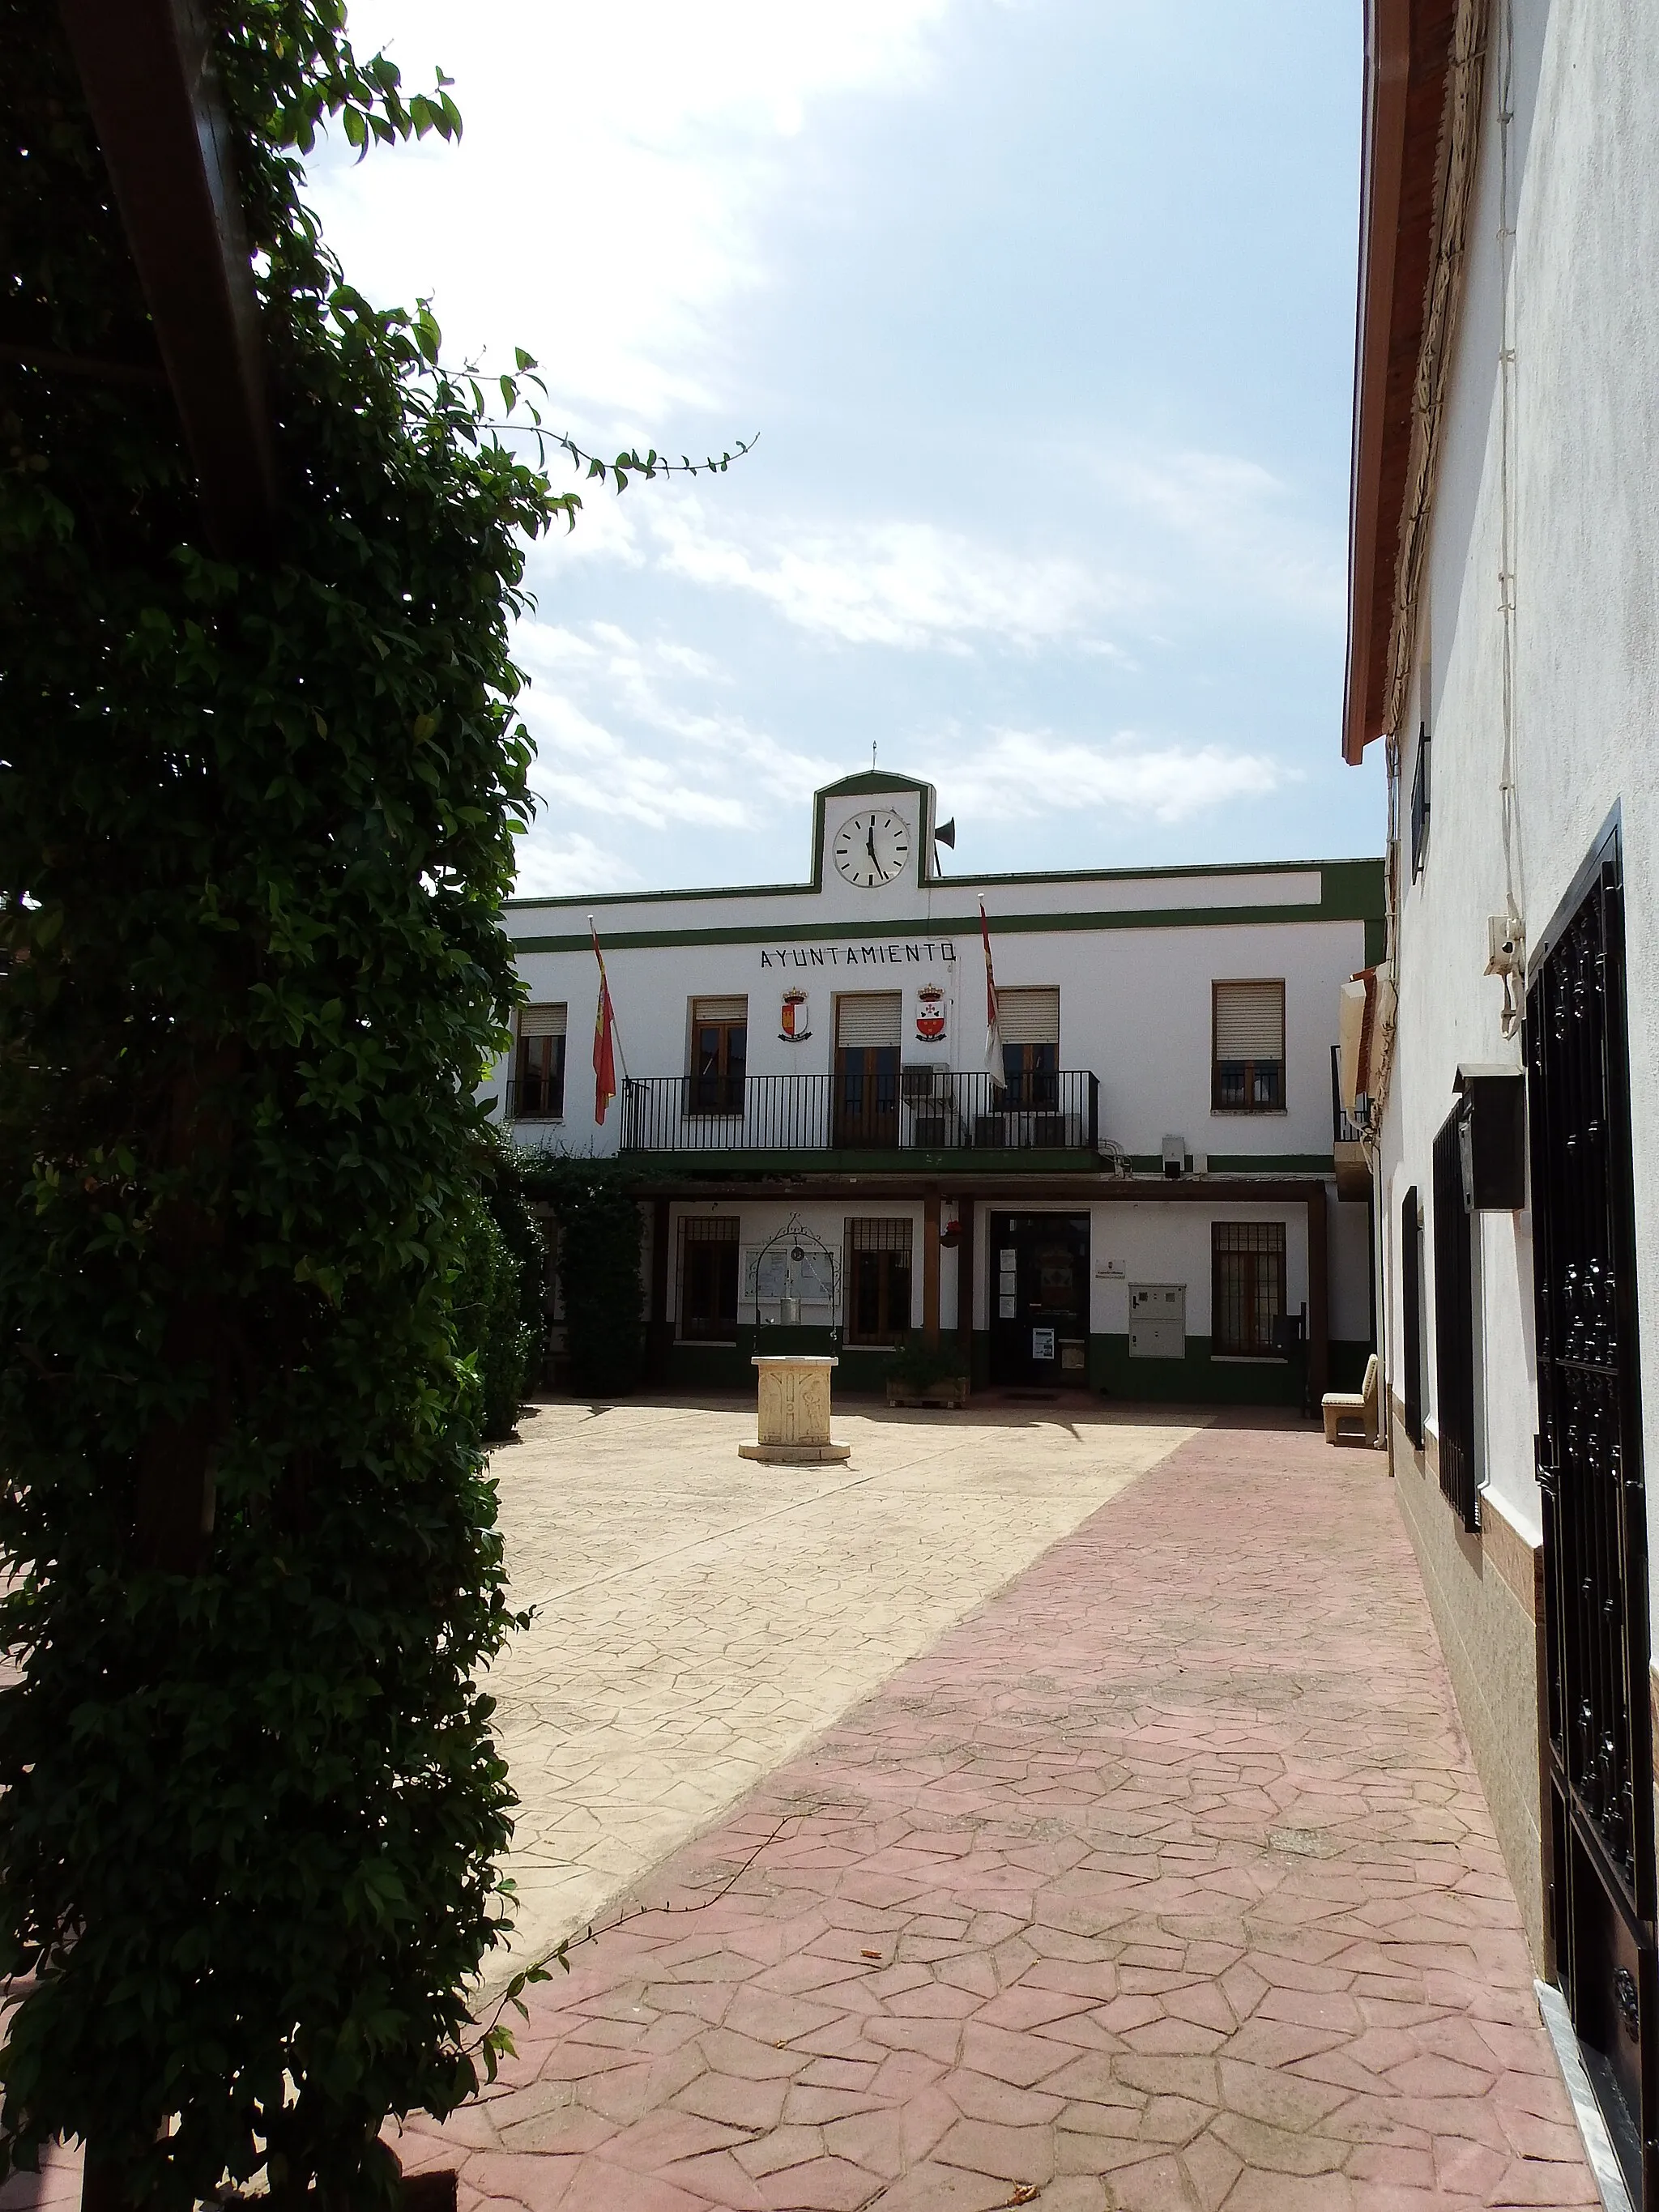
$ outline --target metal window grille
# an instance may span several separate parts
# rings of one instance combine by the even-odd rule
[[[1471,1220],[1465,1201],[1459,1133],[1462,1105],[1449,1113],[1433,1142],[1433,1244],[1435,1274],[1436,1385],[1440,1487],[1460,1513],[1466,1530],[1479,1528],[1478,1480],[1474,1445],[1474,1383],[1473,1337],[1473,1241]]]
[[[1285,1106],[1285,984],[1282,979],[1217,981],[1212,986],[1212,1109],[1219,1111],[1278,1111]]]
[[[903,1337],[910,1326],[913,1224],[907,1218],[849,1218],[848,1224],[848,1341],[868,1345],[895,1344]]]
[[[1276,1325],[1283,1320],[1285,1309],[1285,1231],[1283,1223],[1216,1223],[1212,1224],[1212,1350],[1229,1356],[1273,1356],[1279,1348]]]
[[[1419,731],[1410,806],[1410,824],[1412,876],[1415,882],[1425,865],[1431,811],[1431,741],[1425,726]]]
[[[679,1335],[684,1340],[735,1342],[738,1322],[739,1261],[739,1224],[737,1215],[725,1216],[682,1216],[679,1222]]]
[[[1420,1449],[1424,1440],[1422,1404],[1422,1279],[1418,1189],[1414,1185],[1407,1190],[1401,1202],[1399,1257],[1401,1322],[1404,1418],[1407,1431],[1414,1447]]]
[[[854,1251],[901,1251],[908,1255],[913,1243],[913,1223],[909,1218],[872,1218],[850,1219],[848,1225],[849,1249]]]

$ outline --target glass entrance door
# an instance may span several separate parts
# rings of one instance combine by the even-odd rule
[[[1081,1387],[1086,1383],[1090,1251],[1088,1216],[1027,1212],[991,1216],[990,1350],[992,1381],[1004,1384]]]

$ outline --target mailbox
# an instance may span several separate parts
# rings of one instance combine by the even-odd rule
[[[1182,1358],[1186,1356],[1185,1285],[1131,1285],[1129,1290],[1129,1357],[1135,1358]]]
[[[1469,1212],[1516,1212],[1526,1204],[1526,1098],[1524,1073],[1510,1067],[1459,1067],[1455,1086],[1462,1100],[1458,1123],[1458,1141],[1465,1209]]]

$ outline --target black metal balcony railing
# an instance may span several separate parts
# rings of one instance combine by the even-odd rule
[[[1360,1124],[1345,1110],[1341,1102],[1340,1065],[1340,1047],[1331,1048],[1331,1077],[1334,1143],[1337,1145],[1359,1145],[1363,1139],[1363,1131]]]
[[[1048,1072],[1015,1088],[994,1085],[988,1074],[907,1070],[817,1075],[748,1075],[720,1113],[699,1111],[696,1079],[678,1077],[628,1079],[623,1086],[622,1150],[655,1153],[816,1151],[863,1149],[921,1151],[1095,1150],[1098,1130],[1098,1082],[1092,1072]]]

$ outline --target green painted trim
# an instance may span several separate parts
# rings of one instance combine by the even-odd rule
[[[1364,961],[1367,967],[1380,965],[1386,957],[1387,942],[1387,919],[1369,917],[1365,919]]]
[[[1285,1174],[1297,1173],[1332,1175],[1334,1171],[1334,1154],[1328,1151],[1322,1153],[1266,1154],[1222,1154],[1211,1152],[1207,1156],[1210,1174],[1227,1174],[1255,1172]]]
[[[1255,1364],[1212,1361],[1207,1339],[1188,1338],[1187,1358],[1174,1361],[1130,1360],[1126,1335],[1092,1334],[1088,1341],[1086,1373],[1089,1387],[1118,1401],[1300,1406],[1304,1376],[1302,1360]],[[675,1342],[667,1347],[666,1387],[749,1394],[754,1388],[753,1351],[757,1332],[746,1327],[732,1347]],[[839,1344],[829,1330],[768,1330],[764,1333],[769,1349],[835,1352],[842,1363],[835,1376],[835,1391],[848,1397],[884,1395],[890,1353]],[[1367,1341],[1332,1340],[1328,1348],[1331,1389],[1358,1389],[1371,1348]],[[988,1389],[990,1334],[976,1330],[971,1345],[972,1389]]]
[[[1382,859],[1363,856],[1333,860],[1307,859],[1255,862],[1174,864],[1158,866],[1085,870],[1007,872],[965,877],[943,875],[927,879],[927,888],[936,890],[966,890],[981,886],[1195,879],[1318,872],[1331,880],[1322,889],[1320,908],[1327,919],[1381,919],[1386,912]],[[822,842],[823,792],[815,798],[814,871],[805,881],[769,884],[695,887],[515,898],[505,902],[506,909],[586,910],[599,906],[807,895],[823,888],[816,861]],[[927,790],[933,787],[894,779],[889,788]]]
[[[662,949],[714,945],[782,945],[811,939],[876,943],[976,937],[980,921],[977,914],[894,921],[872,927],[860,923],[829,921],[675,931],[623,931],[606,934],[605,950]],[[1364,919],[1322,902],[1298,906],[1223,907],[1002,915],[989,921],[993,935],[1057,934],[1119,930],[1144,932],[1170,928],[1328,924]],[[585,932],[567,936],[514,938],[516,955],[589,951],[591,941]]]
[[[926,781],[878,770],[871,770],[854,774],[821,788],[814,796],[820,799],[900,792],[928,792],[934,787]]]
[[[1097,1154],[1086,1149],[1054,1150],[983,1147],[957,1150],[858,1150],[779,1149],[719,1152],[631,1152],[620,1156],[649,1168],[655,1162],[678,1173],[703,1172],[723,1179],[735,1174],[812,1173],[859,1176],[877,1173],[913,1176],[963,1171],[969,1163],[988,1163],[987,1173],[1075,1175],[1103,1171]]]

